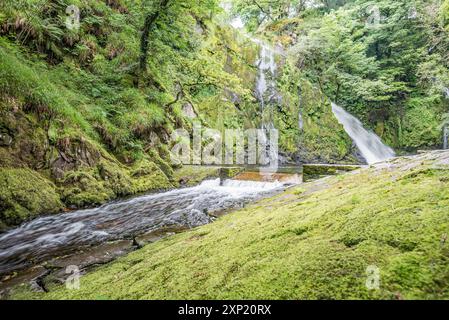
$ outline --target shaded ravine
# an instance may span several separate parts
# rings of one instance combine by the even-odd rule
[[[220,179],[204,181],[201,185],[192,188],[180,189],[168,192],[144,196],[129,200],[111,203],[95,209],[84,210],[39,218],[1,235],[0,236],[0,275],[4,275],[13,271],[24,269],[59,256],[77,252],[81,248],[89,246],[95,246],[111,241],[123,239],[131,239],[136,236],[166,228],[176,228],[180,229],[197,227],[211,222],[215,213],[241,207],[247,203],[276,192],[284,190],[284,184],[277,182],[256,182],[227,180],[220,184]]]

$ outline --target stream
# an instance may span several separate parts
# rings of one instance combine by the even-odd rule
[[[220,184],[220,179],[203,181],[199,186],[143,196],[128,200],[114,202],[98,208],[78,211],[38,218],[19,227],[0,235],[0,276],[26,268],[62,255],[73,254],[84,247],[94,246],[111,241],[123,239],[132,239],[136,236],[169,227],[181,229],[188,229],[207,224],[213,221],[214,216],[226,211],[243,207],[245,204],[285,189],[285,185],[279,182],[261,182],[226,180]]]

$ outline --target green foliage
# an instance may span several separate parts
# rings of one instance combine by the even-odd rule
[[[250,31],[254,31],[261,27],[271,23],[276,23],[281,20],[307,11],[311,7],[316,8],[321,11],[326,12],[338,8],[348,1],[344,0],[318,0],[314,1],[300,0],[236,0],[230,1],[234,5],[232,10],[234,14],[238,14],[245,22],[246,26]]]
[[[440,123],[441,119],[439,118],[437,113],[432,109],[435,104],[435,101],[431,98],[413,98],[408,101],[407,106],[407,111],[403,120],[403,128],[401,132],[401,141],[404,145],[406,147],[414,149],[421,147],[432,147],[436,141],[440,140],[442,131],[441,132]]]
[[[446,14],[447,10],[447,1],[377,1],[359,0],[349,1],[343,6],[337,5],[336,10],[329,12],[321,8],[304,8],[287,18],[283,15],[276,15],[264,28],[268,34],[276,36],[279,41],[288,47],[289,54],[295,58],[295,63],[304,75],[321,89],[329,98],[360,118],[367,126],[373,128],[386,141],[397,148],[411,150],[421,147],[439,147],[441,143],[441,135],[435,134],[440,125],[433,120],[448,110],[448,101],[445,97],[445,88],[449,87],[448,55],[449,51]],[[401,135],[401,131],[413,132],[415,124],[406,113],[415,109],[409,107],[417,99],[426,100],[426,111],[436,116],[425,117],[421,126],[430,128],[429,135],[424,138],[422,130],[415,135]],[[261,11],[255,9],[255,2],[251,5],[245,5],[248,1],[237,1],[236,11],[245,15],[254,8],[254,17]],[[257,3],[265,10],[270,7],[270,2],[261,1]],[[380,20],[376,23],[376,8],[378,7]],[[283,6],[273,6],[272,13]]]

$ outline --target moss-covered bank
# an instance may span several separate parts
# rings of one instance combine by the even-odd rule
[[[6,226],[18,224],[25,220],[33,218],[40,214],[47,213],[55,213],[63,209],[63,205],[56,190],[56,186],[48,180],[29,169],[2,169],[0,172],[0,230]]]
[[[232,214],[222,217],[212,224],[151,244],[131,254],[82,277],[80,290],[67,290],[63,287],[52,287],[50,293],[33,293],[24,286],[17,288],[14,298],[59,299],[224,299],[252,298],[257,299],[410,299],[449,298],[449,245],[446,240],[449,229],[449,217],[447,213],[449,202],[449,152],[435,152],[414,157],[397,159],[389,163],[305,184],[273,198],[264,200]],[[380,289],[369,289],[366,285],[370,270],[380,270]]]

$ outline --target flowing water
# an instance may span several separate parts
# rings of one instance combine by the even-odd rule
[[[274,131],[276,130],[273,120],[273,112],[272,105],[279,102],[280,98],[276,86],[276,74],[277,70],[276,57],[277,51],[259,39],[252,39],[253,42],[257,43],[260,47],[259,59],[256,63],[258,68],[258,76],[256,80],[256,95],[261,107],[262,123],[261,127],[264,129],[265,134],[262,138],[261,144],[269,145],[263,158],[265,159],[269,159],[270,168],[265,169],[268,171],[276,170],[279,163],[279,157],[277,145],[277,136],[272,136]],[[268,133],[270,133],[270,141],[268,138]],[[266,165],[268,163],[261,163],[262,165]]]
[[[366,130],[358,119],[353,116],[337,105],[332,102],[332,110],[339,122],[343,125],[345,130],[355,143],[368,164],[371,164],[384,161],[395,157],[395,152],[390,147],[386,146],[374,132]]]
[[[266,105],[266,102],[270,102],[277,95],[275,80],[276,75],[277,65],[275,61],[275,52],[266,44],[257,39],[253,40],[260,45],[260,51],[259,60],[255,63],[257,63],[259,74],[256,83],[256,91],[259,102],[260,102],[262,111],[263,111]]]
[[[97,245],[109,241],[131,237],[166,227],[185,227],[190,228],[203,225],[211,222],[212,218],[209,214],[239,207],[251,201],[284,189],[283,184],[278,182],[258,182],[227,180],[222,183],[218,179],[206,181],[196,187],[176,190],[163,193],[144,196],[132,199],[108,204],[99,208],[79,211],[39,218],[23,225],[0,236],[0,274],[8,273],[51,258],[63,253],[68,254],[77,250],[81,247]]]

